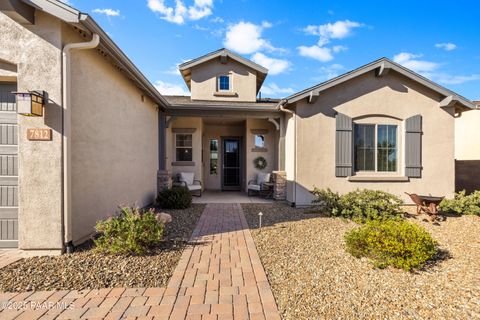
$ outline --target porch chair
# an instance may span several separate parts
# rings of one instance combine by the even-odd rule
[[[251,196],[253,192],[254,193],[260,194],[260,193],[263,188],[263,184],[270,182],[270,178],[271,174],[269,173],[260,173],[262,172],[258,173],[256,179],[248,181],[247,192],[248,196]]]
[[[192,195],[200,197],[202,196],[202,182],[199,180],[194,179],[195,177],[193,172],[181,172],[177,174],[177,183],[174,184],[178,186],[183,186],[187,188],[192,194]]]

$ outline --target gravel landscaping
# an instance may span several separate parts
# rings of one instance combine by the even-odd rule
[[[91,241],[83,245],[73,254],[49,257],[35,257],[23,259],[0,270],[0,292],[11,292],[37,290],[75,290],[117,287],[162,287],[166,286],[179,260],[184,247],[204,209],[204,205],[194,204],[191,208],[184,210],[170,210],[158,209],[158,211],[170,213],[173,221],[165,226],[164,236],[165,240],[159,248],[154,248],[148,256],[122,256],[106,255],[94,252],[91,248]]]
[[[448,217],[443,221],[434,223],[423,221],[425,216],[408,219],[425,227],[438,242],[441,250],[437,260],[429,265],[423,270],[411,273],[391,268],[383,269],[374,269],[371,263],[365,259],[356,259],[344,251],[344,233],[357,225],[355,223],[336,218],[332,218],[310,213],[278,203],[273,205],[257,204],[246,204],[242,205],[255,242],[283,319],[311,319],[340,318],[345,319],[364,318],[373,319],[480,319],[480,218],[476,216]],[[258,229],[258,214],[261,210],[263,214],[262,229]]]

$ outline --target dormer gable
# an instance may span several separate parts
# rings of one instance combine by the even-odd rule
[[[179,70],[187,86],[190,90],[192,100],[223,101],[237,101],[252,102],[256,101],[256,97],[268,73],[267,69],[226,49],[221,49],[184,63],[179,66]]]

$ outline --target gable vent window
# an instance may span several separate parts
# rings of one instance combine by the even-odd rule
[[[228,75],[222,75],[218,77],[218,91],[230,91],[230,76]]]

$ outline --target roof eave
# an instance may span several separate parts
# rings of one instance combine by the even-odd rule
[[[476,108],[474,103],[450,90],[445,88],[426,78],[386,58],[382,58],[368,64],[339,76],[314,86],[301,91],[286,98],[286,105],[291,104],[303,99],[309,97],[313,94],[317,94],[322,91],[325,90],[354,78],[358,76],[374,70],[392,69],[397,72],[439,93],[445,97],[452,96],[460,104],[470,109]]]
[[[87,14],[81,12],[76,9],[57,0],[21,0],[26,3],[53,16],[67,23],[80,28],[93,34],[98,34],[100,38],[100,46],[104,48],[106,52],[110,54],[125,70],[132,79],[142,89],[158,104],[160,108],[164,110],[169,105],[168,102],[139,70],[123,52],[110,38],[102,28]]]

